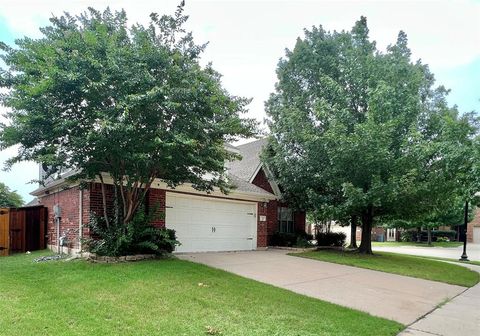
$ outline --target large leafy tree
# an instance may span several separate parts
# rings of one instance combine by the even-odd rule
[[[24,202],[21,196],[15,191],[10,190],[10,188],[4,184],[5,183],[0,182],[0,207],[18,207],[23,206]]]
[[[362,17],[349,32],[327,32],[321,26],[305,32],[305,37],[298,39],[294,49],[279,62],[277,72],[279,78],[275,91],[266,104],[272,134],[269,148],[263,156],[285,189],[285,197],[295,201],[300,206],[315,213],[322,218],[342,221],[360,218],[362,227],[362,239],[359,252],[371,253],[371,230],[375,220],[393,216],[397,218],[408,212],[408,216],[424,214],[428,206],[418,206],[418,201],[437,177],[433,169],[427,179],[422,172],[425,167],[440,157],[437,147],[434,151],[426,145],[443,131],[437,128],[437,133],[429,134],[425,126],[437,119],[443,120],[450,112],[444,103],[446,89],[434,87],[434,79],[427,66],[411,61],[405,33],[400,32],[397,41],[381,53],[369,39],[366,19]]]
[[[7,113],[8,124],[1,125],[0,148],[20,144],[19,154],[9,160],[9,165],[22,160],[31,160],[55,167],[49,173],[59,169],[63,171],[73,169],[77,172],[72,178],[100,179],[103,187],[106,172],[113,181],[121,207],[120,213],[124,223],[129,223],[156,177],[173,187],[187,181],[200,190],[211,191],[215,186],[226,192],[230,186],[224,175],[224,161],[235,157],[224,148],[224,142],[251,136],[256,132],[256,122],[242,117],[250,100],[230,95],[221,85],[220,76],[210,65],[202,66],[198,62],[205,46],[195,44],[191,34],[183,29],[186,18],[181,4],[173,16],[151,14],[149,26],[136,25],[128,26],[126,12],[98,11],[91,8],[80,16],[65,15],[51,18],[51,25],[40,30],[44,36],[36,40],[26,37],[17,41],[15,49],[2,43],[2,58],[7,66],[1,74],[0,84],[9,91],[1,97],[1,102],[12,110]]]
[[[479,164],[478,123],[476,113],[459,114],[455,107],[449,109],[444,99],[437,99],[434,104],[443,108],[431,112],[428,119],[423,119],[418,133],[421,141],[415,141],[415,150],[422,160],[417,160],[420,164],[418,177],[415,181],[415,188],[411,188],[410,203],[416,205],[412,208],[400,209],[393,215],[407,221],[407,227],[425,227],[428,232],[428,242],[431,243],[431,229],[440,225],[448,225],[455,226],[463,224],[465,217],[465,202],[471,202],[480,188],[480,178],[477,173]]]

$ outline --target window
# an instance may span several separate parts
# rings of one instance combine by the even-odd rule
[[[294,214],[292,210],[292,209],[285,207],[278,207],[277,210],[278,228],[279,232],[284,233],[293,233],[294,231]]]

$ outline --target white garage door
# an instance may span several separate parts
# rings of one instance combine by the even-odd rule
[[[480,227],[474,227],[473,230],[473,243],[478,244],[480,244]]]
[[[186,195],[175,193],[166,193],[166,227],[175,230],[181,245],[176,248],[177,252],[235,251],[240,250],[252,250],[256,248],[256,204],[197,196]]]

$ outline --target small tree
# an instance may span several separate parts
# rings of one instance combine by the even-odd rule
[[[24,202],[21,196],[15,191],[10,190],[10,188],[4,184],[5,183],[0,182],[0,207],[21,207],[24,203]]]
[[[96,179],[101,182],[105,215],[108,224],[104,172],[114,184],[120,210],[119,222],[125,224],[131,221],[155,179],[159,178],[172,187],[188,182],[197,190],[211,191],[215,186],[228,193],[230,186],[224,175],[224,162],[238,157],[224,148],[225,142],[254,135],[256,131],[256,121],[240,117],[250,100],[230,95],[221,85],[220,76],[210,65],[203,67],[198,62],[205,46],[195,44],[191,34],[183,29],[186,18],[181,4],[173,16],[151,14],[149,26],[138,25],[128,26],[126,12],[98,11],[91,8],[79,16],[66,15],[50,18],[51,25],[40,29],[44,36],[39,39],[24,38],[16,41],[16,49],[1,44],[2,58],[8,67],[1,72],[0,83],[9,90],[1,98],[1,102],[12,110],[6,114],[10,124],[1,125],[0,149],[20,143],[19,153],[8,161],[7,166],[23,160],[31,160],[50,165],[56,169],[77,171],[71,179]]]

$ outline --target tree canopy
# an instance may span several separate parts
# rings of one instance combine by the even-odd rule
[[[149,25],[128,25],[126,12],[98,11],[92,8],[77,17],[68,14],[50,19],[51,25],[40,29],[43,35],[40,39],[24,38],[16,41],[16,48],[1,44],[2,58],[7,66],[0,74],[0,84],[9,90],[1,96],[1,102],[11,110],[7,114],[8,124],[1,125],[0,149],[19,144],[20,148],[17,155],[8,161],[8,166],[23,160],[32,160],[53,167],[49,174],[57,171],[76,170],[73,179],[87,178],[103,180],[102,172],[109,173],[116,187],[122,207],[122,219],[129,222],[155,178],[160,178],[172,187],[188,182],[200,190],[209,191],[216,187],[227,193],[230,186],[224,175],[224,161],[236,157],[224,148],[225,142],[255,135],[257,122],[242,116],[250,99],[230,95],[221,85],[221,76],[210,65],[200,66],[200,57],[206,46],[195,44],[192,35],[183,28],[188,17],[183,14],[183,5],[180,5],[173,16],[151,13]]]
[[[0,182],[0,207],[21,207],[24,203],[24,202],[21,196],[15,191],[10,190],[10,188],[4,184],[5,183]]]
[[[456,108],[448,106],[445,98],[448,92],[444,87],[434,87],[434,77],[427,66],[418,61],[412,62],[406,34],[400,31],[395,44],[390,45],[384,53],[369,38],[366,18],[362,17],[350,31],[329,32],[318,26],[305,31],[305,36],[298,39],[293,50],[287,50],[285,57],[280,60],[277,70],[278,80],[275,91],[266,104],[271,132],[270,143],[263,158],[278,178],[285,191],[285,197],[304,209],[314,212],[318,218],[341,221],[356,217],[361,218],[362,232],[361,252],[371,253],[371,230],[374,220],[381,218],[408,218],[419,217],[441,207],[459,193],[461,180],[470,185],[471,169],[464,167],[464,177],[461,177],[461,162],[473,162],[472,157],[465,146],[455,148],[455,143],[473,143],[477,130],[468,117],[460,116]],[[455,157],[464,160],[452,166]],[[434,196],[426,197],[436,187]],[[451,136],[455,131],[461,138]]]

